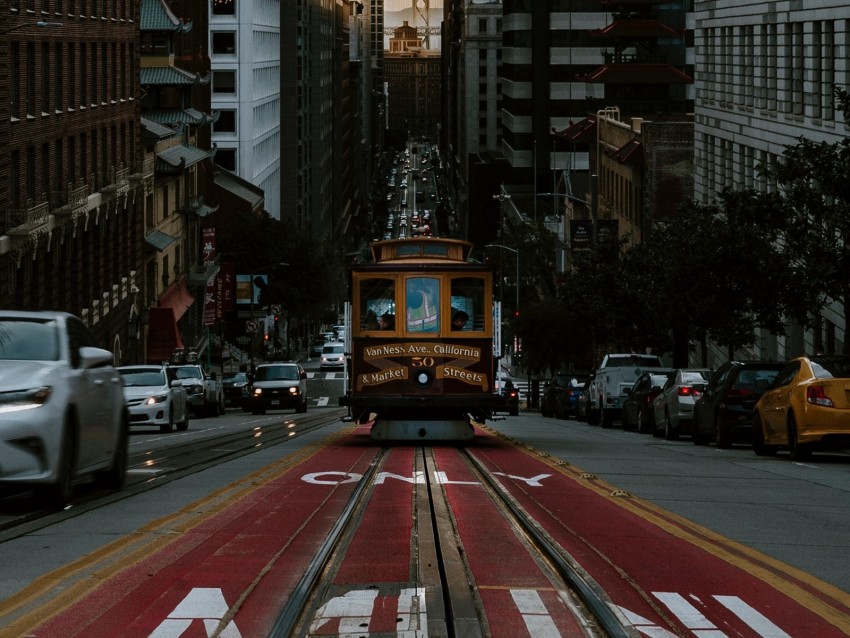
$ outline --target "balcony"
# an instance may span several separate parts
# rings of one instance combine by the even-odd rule
[[[6,228],[6,234],[18,237],[30,237],[47,231],[49,227],[50,207],[46,194],[42,194],[42,203],[36,204],[31,200],[27,200],[25,208],[19,209],[11,209],[7,211]]]
[[[54,193],[52,198],[53,206],[52,214],[59,216],[66,216],[75,217],[88,211],[88,204],[89,188],[87,183],[81,177],[76,188],[72,183],[68,183],[67,190]]]

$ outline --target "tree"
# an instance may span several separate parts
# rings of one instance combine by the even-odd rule
[[[811,326],[831,299],[842,305],[845,319],[850,315],[850,194],[850,139],[846,138],[836,143],[818,142],[800,138],[795,146],[787,146],[782,159],[762,167],[766,176],[775,182],[782,196],[782,204],[778,211],[784,214],[777,240],[792,268],[791,279],[793,293],[786,298],[785,309],[789,316],[806,325]],[[850,354],[850,339],[844,339],[844,354]]]

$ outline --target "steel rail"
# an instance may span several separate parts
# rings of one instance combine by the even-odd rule
[[[368,469],[361,478],[342,512],[310,563],[288,599],[285,606],[277,618],[267,638],[291,638],[312,594],[334,551],[340,542],[343,533],[359,508],[364,507],[363,497],[370,486],[378,469],[388,454],[388,448],[382,448],[370,464]]]
[[[572,558],[567,551],[535,525],[531,516],[525,511],[481,462],[466,448],[460,451],[497,496],[523,530],[533,541],[537,548],[556,568],[559,576],[572,587],[610,638],[634,638],[635,633],[627,627],[612,609],[608,599],[597,585],[591,582],[574,566]]]

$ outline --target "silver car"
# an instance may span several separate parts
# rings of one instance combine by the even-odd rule
[[[653,408],[654,424],[652,432],[653,436],[662,436],[668,440],[675,440],[683,433],[689,433],[693,419],[694,404],[700,396],[711,375],[711,370],[699,368],[677,369],[670,373],[660,392],[653,401]]]
[[[117,368],[122,377],[124,388],[124,394],[130,414],[130,426],[156,426],[163,432],[170,432],[175,427],[182,431],[188,428],[189,416],[187,394],[181,380],[175,379],[170,381],[163,366],[159,365],[137,365]]]
[[[80,319],[67,313],[49,312],[0,311],[0,483],[39,488],[54,506],[64,506],[72,498],[74,481],[86,475],[92,475],[104,487],[119,489],[124,485],[128,456],[128,416],[120,375],[113,366],[113,353],[99,347],[93,333]]]

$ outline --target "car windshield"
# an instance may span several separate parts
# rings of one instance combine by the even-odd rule
[[[637,367],[661,367],[661,365],[658,361],[657,357],[653,356],[633,355],[626,355],[624,356],[609,356],[606,365],[608,367],[628,367],[632,366]]]
[[[2,319],[0,323],[0,359],[9,360],[54,361],[59,359],[60,348],[59,343],[60,338],[58,325],[56,321],[39,319]]]
[[[128,387],[137,386],[161,386],[166,385],[165,375],[162,371],[140,370],[120,370],[122,378],[123,384]]]
[[[223,383],[228,384],[243,383],[247,383],[247,375],[244,373],[236,373],[238,374],[226,375],[223,379]]]
[[[344,351],[344,346],[340,345],[338,346],[325,346],[323,350],[323,354],[342,354]]]
[[[180,367],[176,368],[176,378],[181,379],[194,378],[198,379],[202,378],[202,374],[198,368],[190,366],[191,367]]]
[[[293,366],[270,366],[266,367],[261,367],[257,369],[255,378],[259,381],[268,380],[299,380],[300,376],[297,368]]]
[[[706,380],[703,373],[697,372],[682,372],[682,382],[686,384],[697,383],[702,383]]]

